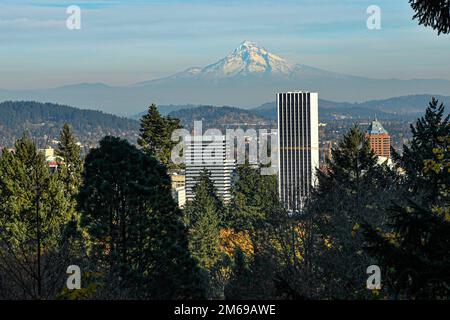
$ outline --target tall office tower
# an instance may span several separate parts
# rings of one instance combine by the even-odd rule
[[[277,93],[278,133],[278,160],[279,164],[278,181],[279,195],[286,208],[291,211],[298,211],[302,209],[305,201],[316,181],[316,170],[319,166],[318,111],[318,93],[300,92]]]
[[[193,200],[195,195],[193,189],[201,172],[207,170],[210,174],[218,195],[222,198],[224,202],[229,202],[231,198],[231,190],[232,176],[235,169],[235,161],[230,152],[230,145],[225,136],[220,135],[214,136],[194,136],[185,137],[185,160],[186,168],[185,172],[186,180],[186,200],[189,201]]]
[[[389,159],[391,154],[390,149],[390,136],[379,121],[376,118],[369,126],[366,132],[366,137],[369,139],[371,147],[375,154],[379,157],[383,157]]]

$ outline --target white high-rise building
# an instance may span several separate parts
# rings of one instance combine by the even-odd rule
[[[193,189],[201,172],[206,170],[210,173],[212,182],[214,183],[218,196],[222,198],[224,202],[229,202],[231,198],[231,192],[232,176],[235,169],[235,161],[230,152],[230,145],[227,141],[226,136],[219,135],[215,136],[194,136],[185,137],[185,160],[186,168],[185,172],[186,180],[186,200],[190,201],[194,199],[194,194]]]
[[[318,93],[300,92],[277,93],[278,135],[278,160],[279,164],[278,181],[280,200],[284,203],[286,208],[293,211],[301,210],[305,201],[316,181],[316,170],[319,165],[318,110]]]

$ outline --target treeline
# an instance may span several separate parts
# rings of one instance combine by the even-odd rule
[[[276,176],[263,176],[257,169],[244,165],[237,169],[231,202],[225,204],[217,194],[208,172],[203,172],[195,187],[195,197],[181,212],[171,198],[169,175],[171,142],[169,133],[181,125],[178,120],[160,115],[153,104],[141,121],[139,149],[122,139],[108,136],[82,160],[69,125],[62,129],[58,154],[61,158],[60,170],[50,175],[42,156],[27,136],[16,141],[15,152],[4,151],[0,159],[0,298],[7,299],[448,299],[450,292],[450,162],[450,124],[443,105],[433,99],[424,116],[411,126],[413,138],[400,155],[393,152],[394,166],[379,165],[363,132],[357,126],[351,129],[333,151],[326,170],[319,172],[317,185],[301,214],[287,213],[278,199]],[[68,265],[78,265],[82,271],[82,290],[68,290],[65,286]],[[377,265],[381,271],[381,288],[367,290],[367,267]]]
[[[42,103],[30,101],[8,101],[0,103],[0,146],[12,147],[16,139],[21,136],[23,132],[28,132],[31,136],[36,138],[41,145],[46,143],[46,139],[54,139],[58,137],[60,131],[65,123],[69,123],[80,141],[84,144],[97,144],[100,139],[106,135],[111,135],[120,136],[133,142],[136,141],[135,133],[140,124],[137,121],[108,114],[99,111],[79,109],[63,105],[48,103]]]
[[[223,128],[230,127],[234,128],[238,125],[245,127],[249,125],[253,128],[256,126],[266,126],[270,124],[270,120],[260,116],[251,111],[234,107],[230,107],[198,106],[198,107],[182,109],[169,113],[170,116],[181,120],[183,127],[189,129],[193,128],[194,121],[203,121],[204,128]]]

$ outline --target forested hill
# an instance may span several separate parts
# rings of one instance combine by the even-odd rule
[[[253,128],[267,125],[271,122],[269,120],[256,114],[249,110],[226,106],[222,107],[204,106],[197,107],[177,110],[169,113],[169,116],[180,119],[185,128],[191,129],[195,121],[203,120],[203,128],[215,128],[219,129],[243,127],[247,128],[252,126]]]
[[[86,147],[93,146],[105,135],[113,135],[125,138],[133,142],[137,139],[139,125],[138,121],[109,114],[98,111],[80,109],[68,106],[49,103],[43,103],[28,101],[7,101],[0,103],[0,147],[12,147],[15,140],[26,132],[41,146],[46,143],[52,145],[51,141],[58,139],[60,131],[64,123],[69,123],[73,128],[79,141]]]

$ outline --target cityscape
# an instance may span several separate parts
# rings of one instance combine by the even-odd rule
[[[156,319],[265,316],[284,320],[287,309],[294,310],[307,300],[360,301],[450,301],[450,66],[448,59],[450,24],[450,1],[403,0],[336,4],[329,0],[313,1],[247,2],[167,1],[82,1],[78,4],[40,0],[33,4],[7,1],[0,8],[0,70],[0,301],[35,300],[145,301],[165,315]],[[266,23],[271,16],[280,20],[278,24]],[[263,41],[275,48],[274,52],[262,45]],[[37,35],[43,37],[42,44],[35,41]]]

